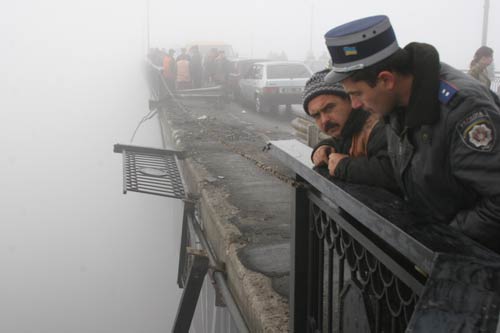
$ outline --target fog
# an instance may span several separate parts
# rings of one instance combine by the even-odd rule
[[[2,136],[0,162],[2,166],[0,225],[0,332],[160,332],[170,329],[178,303],[179,291],[176,284],[181,212],[180,204],[170,199],[133,193],[122,195],[122,156],[112,152],[113,143],[128,143],[138,121],[146,114],[149,95],[141,69],[141,61],[144,55],[144,17],[136,14],[143,4],[132,2],[20,1],[2,5],[0,13],[2,49],[1,64],[0,132]],[[138,131],[134,144],[161,146],[158,122],[151,120]]]
[[[280,52],[284,50],[290,59],[304,60],[312,41],[313,53],[317,57],[326,51],[323,37],[326,32],[337,25],[365,16],[384,14],[388,15],[394,27],[399,43],[403,46],[412,41],[426,42],[435,45],[440,52],[442,60],[460,68],[467,68],[475,51],[481,44],[483,9],[484,0],[426,0],[412,1],[390,0],[360,0],[348,1],[302,0],[293,1],[281,0],[255,0],[251,1],[231,0],[197,1],[192,0],[176,1],[150,0],[151,34],[151,45],[161,47],[170,46],[181,46],[190,41],[209,40],[225,41],[232,44],[240,56],[265,56],[271,51]],[[500,0],[491,0],[490,7],[488,45],[495,50],[500,50]]]
[[[149,2],[150,46],[159,48],[180,47],[190,42],[214,40],[231,43],[240,56],[265,56],[270,52],[286,52],[291,59],[303,60],[311,42],[314,55],[318,56],[325,52],[323,34],[334,26],[362,16],[384,13],[390,16],[401,46],[413,40],[430,42],[439,48],[442,60],[465,69],[475,50],[480,46],[483,10],[482,1],[355,1],[345,2],[312,0],[304,1],[203,1],[115,0],[101,1],[23,0],[15,2],[3,1],[0,6],[0,39],[3,45],[0,57],[0,139],[2,174],[0,181],[0,265],[0,332],[157,332],[170,330],[180,293],[175,284],[180,230],[181,205],[173,200],[133,193],[122,195],[121,155],[112,154],[112,145],[117,142],[128,143],[137,123],[145,114],[149,96],[141,68],[148,42],[147,15]],[[500,2],[491,0],[488,46],[500,51]],[[161,146],[158,124],[154,118],[141,127],[133,144]]]

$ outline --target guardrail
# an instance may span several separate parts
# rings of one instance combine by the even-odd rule
[[[308,120],[301,117],[298,117],[291,121],[292,126],[295,130],[295,135],[301,142],[306,144],[311,147],[313,147],[319,143],[322,140],[329,138],[329,136],[320,131],[314,122]]]
[[[310,160],[311,148],[295,140],[270,141],[271,153],[294,171],[299,185],[293,195],[291,236],[290,309],[290,328],[292,332],[491,332],[497,331],[500,306],[500,256],[492,252],[445,225],[429,224],[412,216],[402,200],[383,189],[332,181],[313,169]]]
[[[150,89],[158,102],[165,98],[188,99],[196,99],[214,103],[218,107],[223,107],[226,97],[226,93],[223,86],[219,85],[194,89],[171,90],[162,74],[162,68],[153,64],[148,60],[146,60],[145,68],[147,79],[150,85]]]

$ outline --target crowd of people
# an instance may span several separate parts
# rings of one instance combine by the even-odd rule
[[[162,68],[162,74],[167,84],[168,88],[172,91],[199,88],[216,85],[226,85],[230,71],[230,65],[224,51],[213,48],[208,51],[205,55],[201,53],[198,46],[194,45],[187,49],[183,47],[177,57],[175,49],[169,49],[168,52],[164,49],[151,49],[148,55],[149,60],[155,65]]]

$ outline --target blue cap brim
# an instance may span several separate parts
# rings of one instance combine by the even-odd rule
[[[354,73],[352,72],[335,72],[332,70],[325,76],[324,81],[330,83],[338,83],[347,78]]]

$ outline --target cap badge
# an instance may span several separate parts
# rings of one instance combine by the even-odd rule
[[[352,47],[352,46],[350,47],[343,47],[344,52],[346,56],[350,56],[357,55],[358,53],[356,47]]]

